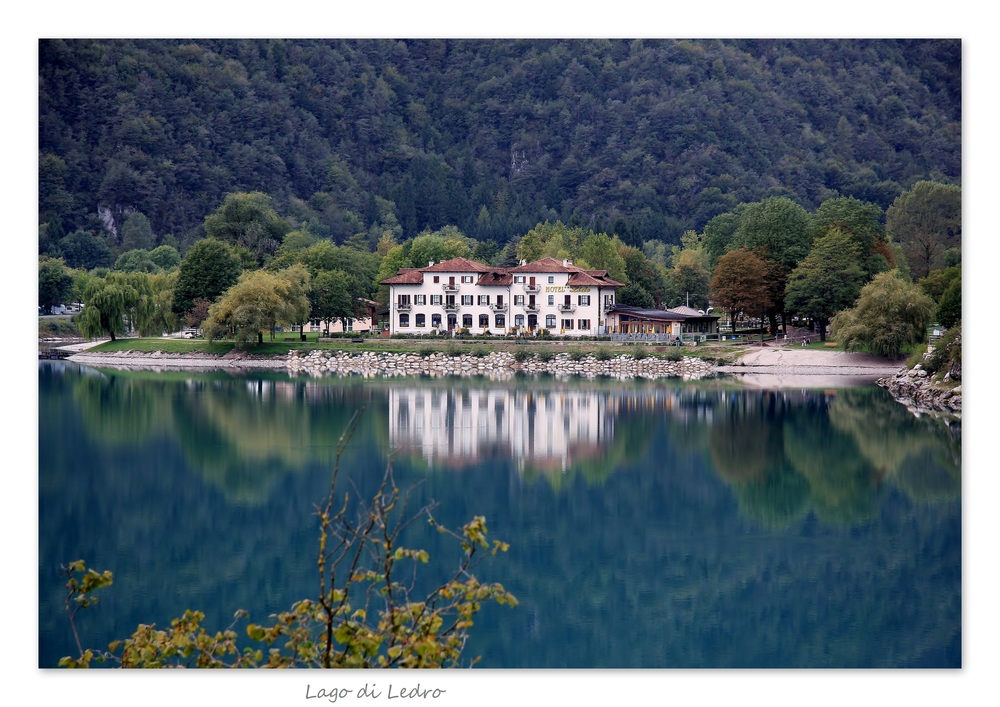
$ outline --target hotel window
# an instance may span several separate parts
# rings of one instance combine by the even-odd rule
[[[590,319],[579,319],[578,322],[578,329],[582,330],[586,330],[590,329]]]
[[[479,326],[484,329],[489,327],[489,316],[486,314],[479,314]]]
[[[525,282],[526,280],[524,275],[515,275],[513,279],[514,283],[517,284],[521,284]]]
[[[473,283],[474,279],[473,276],[469,275],[464,275],[466,276],[461,276],[461,282],[464,283],[469,284]]]
[[[551,295],[548,295],[547,303],[550,307],[554,305],[554,297],[556,296],[549,294]]]
[[[409,313],[401,313],[399,316],[399,327],[409,327]]]
[[[461,295],[461,304],[464,306],[469,306],[473,304],[473,295]]]
[[[505,314],[497,314],[495,318],[495,324],[496,328],[501,329],[506,329],[505,318]]]
[[[433,278],[433,283],[439,283],[440,281],[440,276],[436,275],[434,275]]]
[[[514,298],[514,305],[517,306],[523,306],[524,304],[524,295],[515,295]]]
[[[556,324],[556,316],[551,314],[546,316],[545,323],[546,328],[551,329],[555,328]]]
[[[415,327],[425,327],[425,315],[421,313],[415,314]]]
[[[524,327],[524,314],[517,314],[514,319],[514,323],[515,327]]]
[[[442,301],[442,295],[433,295],[433,293],[430,297],[430,301],[431,305],[441,305]]]
[[[573,330],[573,319],[563,319],[561,324],[561,328],[565,330]]]
[[[580,306],[590,306],[590,295],[579,295],[578,302]]]
[[[406,295],[400,294],[397,301],[399,305],[409,305],[411,301],[410,295]]]
[[[547,279],[548,284],[554,284],[554,276],[550,275]]]
[[[478,304],[481,305],[488,306],[490,303],[490,295],[478,295]]]
[[[473,318],[471,314],[463,314],[462,325],[465,328],[471,328],[473,324]]]
[[[414,305],[426,305],[426,295],[422,294],[414,295]]]
[[[436,328],[441,326],[442,322],[442,318],[440,314],[433,314],[431,318],[431,326]]]

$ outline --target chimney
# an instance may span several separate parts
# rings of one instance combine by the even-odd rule
[[[568,267],[571,263],[568,259],[563,259],[563,267]]]
[[[429,263],[428,267],[433,267],[435,263],[435,262],[432,258],[430,261],[429,259]]]

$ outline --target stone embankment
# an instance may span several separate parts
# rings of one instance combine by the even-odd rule
[[[464,354],[455,356],[440,352],[425,355],[417,353],[405,354],[367,352],[355,355],[342,352],[316,350],[308,353],[290,352],[286,364],[290,372],[319,376],[333,374],[393,375],[486,376],[496,378],[512,376],[517,372],[562,375],[636,377],[659,378],[664,377],[703,378],[714,374],[714,364],[694,357],[685,357],[675,361],[650,357],[637,359],[627,355],[605,358],[591,355],[576,357],[563,353],[549,357],[537,356],[517,356],[508,352],[492,352],[480,355]]]
[[[903,368],[891,377],[879,379],[877,384],[887,389],[897,401],[905,405],[916,414],[927,412],[940,412],[960,415],[962,404],[962,395],[961,330],[953,336],[939,355],[935,353],[936,345],[929,345],[921,361],[910,368]]]
[[[943,412],[959,415],[962,407],[962,398],[961,385],[953,387],[934,381],[919,363],[914,368],[901,370],[891,377],[879,379],[877,384],[887,389],[894,398],[916,414],[927,412]]]

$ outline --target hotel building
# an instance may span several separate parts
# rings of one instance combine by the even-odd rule
[[[400,269],[395,276],[381,282],[390,289],[390,334],[467,333],[509,334],[536,333],[543,329],[552,335],[572,337],[601,335],[607,332],[606,312],[614,306],[616,290],[624,284],[609,278],[606,270],[591,270],[574,266],[570,261],[548,258],[510,268],[496,268],[463,258],[456,258],[439,263],[430,262],[427,267]]]

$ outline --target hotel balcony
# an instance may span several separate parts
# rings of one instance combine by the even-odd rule
[[[571,304],[567,304],[563,303],[558,305],[559,312],[569,313],[575,311],[577,305]]]
[[[446,311],[453,312],[459,310],[459,304],[455,302],[446,302],[442,305]]]
[[[412,304],[408,303],[396,302],[396,309],[399,311],[408,311],[412,309]]]
[[[499,304],[495,303],[489,306],[495,312],[506,312],[508,308],[508,304]]]
[[[457,292],[459,289],[459,285],[452,283],[442,283],[442,289],[446,292]]]
[[[536,303],[531,305],[530,303],[525,305],[525,310],[529,312],[535,312],[539,311],[540,305]]]
[[[542,288],[540,284],[537,283],[533,285],[529,283],[523,283],[523,289],[527,292],[532,293],[536,293],[540,292]]]

